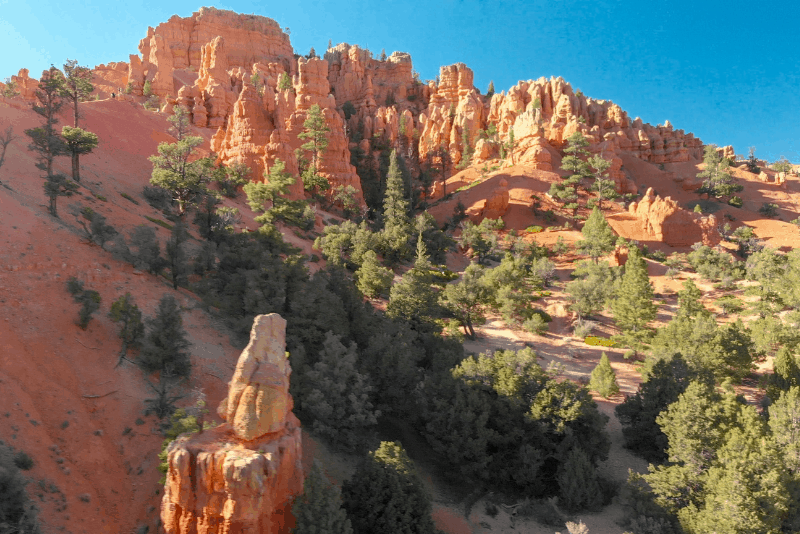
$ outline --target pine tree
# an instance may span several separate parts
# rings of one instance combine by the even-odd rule
[[[78,188],[77,184],[69,179],[63,174],[58,173],[46,176],[43,186],[44,192],[49,199],[48,210],[53,217],[58,217],[57,208],[57,201],[60,196],[72,196]]]
[[[133,298],[130,293],[127,293],[113,302],[109,314],[109,318],[116,323],[120,323],[120,327],[119,336],[122,342],[122,345],[117,366],[126,358],[128,349],[139,347],[144,333],[144,326],[141,312],[133,302]]]
[[[189,131],[191,123],[190,122],[190,116],[187,110],[182,105],[176,105],[173,109],[173,115],[167,118],[167,120],[171,125],[169,130],[178,141],[181,141]]]
[[[591,378],[589,383],[588,388],[597,392],[604,398],[608,398],[618,393],[620,389],[617,383],[615,373],[611,365],[605,352],[602,352],[601,359],[591,374]]]
[[[380,412],[375,410],[371,401],[372,388],[369,384],[368,377],[357,371],[357,351],[354,343],[347,347],[342,344],[339,336],[327,331],[318,362],[305,375],[307,389],[301,393],[300,403],[301,409],[313,418],[312,428],[320,434],[349,450],[355,449],[365,441],[368,433],[376,424]]]
[[[191,372],[191,366],[190,354],[186,351],[190,346],[182,321],[179,305],[173,296],[166,294],[160,299],[155,317],[146,320],[148,331],[138,358],[137,363],[146,374],[158,373],[164,377],[188,377]]]
[[[701,315],[709,315],[710,312],[702,305],[701,299],[703,294],[691,279],[686,279],[682,286],[684,290],[677,292],[678,298],[679,308],[676,316],[689,318]]]
[[[408,215],[409,207],[404,192],[404,185],[401,171],[399,166],[397,152],[393,150],[390,156],[390,162],[386,179],[386,187],[384,199],[384,225],[382,236],[385,252],[384,256],[392,262],[401,261],[408,258],[410,252],[409,242],[411,234],[411,226]]]
[[[166,264],[165,261],[160,255],[160,244],[156,236],[155,230],[150,226],[139,225],[130,234],[130,245],[137,248],[136,252],[132,257],[132,262],[137,269],[147,270],[153,274],[159,274]]]
[[[773,375],[769,378],[773,389],[778,389],[772,395],[779,394],[782,391],[787,391],[791,388],[800,386],[800,366],[798,365],[797,358],[793,352],[789,347],[781,347],[777,352],[773,362]]]
[[[315,460],[303,486],[303,493],[296,498],[292,507],[292,511],[296,524],[292,534],[352,534],[353,532],[350,521],[342,507],[342,498],[339,490],[327,480],[319,463]]]
[[[285,163],[276,157],[274,164],[266,173],[264,182],[250,182],[244,185],[243,189],[248,198],[248,202],[252,210],[256,212],[265,212],[255,218],[256,222],[265,225],[273,224],[277,220],[292,224],[298,224],[301,208],[298,202],[293,202],[286,198],[289,192],[289,187],[295,183],[295,178],[285,170]],[[269,207],[265,206],[268,201],[271,205]]]
[[[78,121],[79,117],[78,106],[79,102],[87,100],[94,88],[91,82],[93,75],[92,71],[87,67],[78,65],[76,60],[68,60],[64,65],[64,82],[62,86],[61,93],[67,100],[73,104],[74,127],[78,129]]]
[[[62,129],[62,134],[67,150],[72,154],[72,179],[78,183],[80,180],[80,174],[79,155],[91,153],[98,144],[98,136],[95,134],[77,127],[64,126]]]
[[[411,323],[413,328],[425,330],[430,325],[431,317],[435,314],[436,308],[437,296],[432,287],[431,267],[423,241],[418,239],[417,248],[417,257],[413,267],[402,276],[401,280],[392,286],[387,312],[390,317],[400,318]]]
[[[484,269],[479,264],[471,263],[462,274],[461,280],[446,285],[443,292],[443,303],[456,317],[464,329],[465,334],[471,339],[475,339],[475,334],[473,323],[483,319],[483,307],[488,304],[489,296],[489,289],[483,282]]]
[[[588,165],[592,168],[595,181],[593,187],[598,195],[598,200],[597,205],[601,210],[603,199],[611,199],[618,196],[615,187],[614,181],[608,178],[607,170],[611,166],[611,162],[605,159],[600,155],[591,156],[587,161]]]
[[[307,117],[303,125],[304,130],[296,137],[307,141],[301,146],[301,150],[311,153],[311,163],[303,172],[304,188],[316,195],[329,188],[328,180],[319,175],[319,160],[327,148],[330,129],[327,125],[319,104],[313,104],[307,113]]]
[[[708,193],[713,196],[718,198],[732,195],[736,192],[740,191],[744,188],[735,182],[733,178],[728,171],[729,165],[717,151],[717,146],[712,144],[706,146],[704,150],[704,170],[697,174],[697,177],[703,179],[703,186],[697,191]]]
[[[436,532],[431,516],[431,501],[412,463],[399,442],[381,442],[378,449],[370,453],[367,459],[343,486],[344,506],[351,521],[355,534],[391,533],[424,534],[432,534]]]
[[[596,470],[585,453],[580,447],[576,446],[568,452],[564,461],[559,468],[559,472],[557,477],[559,489],[559,502],[568,512],[576,512],[580,510],[597,508],[601,505],[603,497],[597,478]]]
[[[789,509],[788,479],[782,463],[782,458],[773,441],[766,433],[764,422],[752,406],[741,407],[736,426],[727,433],[724,445],[719,450],[716,464],[709,470],[704,486],[704,501],[699,510],[689,507],[679,512],[682,525],[692,532],[724,532],[734,534],[741,534],[781,532],[782,523]]]
[[[171,274],[173,289],[178,289],[179,283],[185,283],[186,279],[186,274],[188,269],[187,256],[184,246],[189,237],[185,222],[179,221],[173,225],[170,237],[166,245],[166,255]]]
[[[685,360],[679,353],[670,358],[658,361],[650,371],[645,381],[640,384],[636,393],[631,396],[626,396],[625,401],[614,410],[622,425],[622,430],[625,441],[625,446],[636,454],[651,462],[662,463],[667,459],[666,450],[668,446],[668,439],[656,422],[658,415],[676,401],[688,386],[693,376]]]
[[[781,464],[789,470],[790,474],[796,478],[800,477],[800,387],[793,386],[782,393],[769,407],[769,426],[777,447],[783,457]]]
[[[280,92],[293,89],[292,81],[289,75],[285,71],[281,73],[279,78],[277,87]]]
[[[490,98],[494,95],[495,91],[495,87],[493,81],[490,80],[487,90],[486,96]]]
[[[55,157],[64,154],[66,149],[63,141],[54,126],[59,122],[56,116],[64,104],[61,94],[64,81],[62,72],[52,66],[49,70],[43,72],[37,89],[34,93],[39,104],[33,104],[33,110],[44,118],[44,126],[24,131],[31,138],[32,142],[29,148],[37,153],[37,168],[46,171],[46,176],[53,176],[52,163]]]
[[[167,143],[163,142],[158,145],[158,154],[148,158],[153,165],[153,169],[150,181],[151,185],[157,186],[172,193],[174,199],[178,204],[180,217],[184,215],[187,209],[206,188],[206,183],[210,180],[213,168],[211,158],[203,158],[190,161],[197,147],[203,142],[202,137],[194,136],[188,136],[175,143]]]
[[[392,271],[381,266],[377,259],[376,253],[371,250],[367,250],[363,255],[361,266],[356,272],[357,281],[356,286],[363,295],[369,298],[375,298],[387,292],[391,286],[393,275]]]
[[[584,225],[581,232],[584,239],[576,243],[576,248],[582,252],[589,255],[596,264],[599,257],[609,253],[614,250],[617,236],[606,220],[601,210],[596,206]]]
[[[629,255],[625,267],[625,271],[615,299],[612,305],[612,311],[618,327],[626,338],[634,345],[640,343],[650,335],[647,329],[648,323],[656,318],[657,307],[653,301],[654,295],[654,290],[647,273],[647,266],[638,248],[633,245],[629,250]]]

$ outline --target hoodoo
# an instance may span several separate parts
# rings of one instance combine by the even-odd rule
[[[218,413],[226,422],[213,429],[175,440],[168,449],[168,470],[161,510],[162,521],[167,534],[213,533],[224,534],[243,532],[266,534],[289,532],[289,507],[294,496],[302,491],[301,440],[300,423],[291,411],[293,402],[288,390],[291,371],[285,352],[285,320],[275,313],[255,317],[249,343],[240,356],[226,397],[219,406]]]

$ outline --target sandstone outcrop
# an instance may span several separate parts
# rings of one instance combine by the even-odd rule
[[[169,84],[173,77],[173,70],[183,69],[199,71],[203,63],[203,48],[219,36],[226,42],[224,57],[218,58],[218,62],[226,64],[228,68],[241,67],[248,70],[256,62],[266,63],[273,62],[281,63],[287,72],[293,72],[293,50],[287,34],[283,32],[276,21],[262,16],[240,14],[211,7],[204,7],[190,17],[183,18],[175,16],[154,28],[149,28],[147,37],[140,42],[139,47],[141,56],[138,61],[131,57],[129,72],[129,80],[137,94],[141,94],[141,88],[146,78],[154,85],[153,91],[161,97],[177,92]]]
[[[421,157],[434,153],[442,147],[447,151],[454,166],[460,162],[465,149],[464,138],[473,147],[477,141],[479,129],[483,128],[486,121],[484,105],[481,97],[473,86],[473,71],[463,64],[459,63],[454,65],[440,67],[439,84],[430,86],[430,98],[428,107],[419,117],[420,128],[419,153]]]
[[[679,247],[690,246],[698,242],[708,246],[715,246],[722,240],[717,227],[716,218],[712,215],[705,216],[680,208],[677,203],[669,197],[663,199],[655,194],[650,187],[641,200],[630,204],[629,212],[638,218],[645,235],[650,239],[663,242],[671,246]]]
[[[176,439],[168,448],[168,470],[160,517],[168,534],[187,534],[204,533],[231,534],[245,532],[256,534],[270,534],[288,531],[289,508],[293,497],[302,491],[301,434],[299,422],[291,412],[292,400],[288,392],[290,369],[285,351],[285,321],[277,314],[256,316],[251,334],[250,342],[239,358],[226,398],[219,407],[218,413],[226,422],[213,429]]]
[[[35,99],[35,92],[38,88],[38,80],[30,78],[28,69],[19,69],[18,75],[11,75],[9,78],[15,85],[15,90],[19,93],[17,96],[29,101]],[[6,84],[0,82],[0,89],[6,89]]]

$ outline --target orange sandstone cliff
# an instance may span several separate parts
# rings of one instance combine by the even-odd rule
[[[639,220],[645,236],[650,239],[663,242],[674,247],[690,246],[699,242],[709,246],[714,246],[720,243],[721,238],[714,215],[705,216],[680,208],[677,203],[669,197],[663,199],[655,194],[652,188],[649,188],[641,200],[630,204],[629,213],[634,214]]]
[[[226,422],[213,429],[175,440],[168,448],[168,471],[161,508],[161,517],[167,534],[228,534],[244,532],[255,534],[270,534],[288,532],[292,522],[288,509],[293,497],[302,491],[301,438],[300,424],[292,412],[293,401],[288,391],[291,371],[285,352],[285,320],[276,314],[256,316],[251,332],[250,342],[240,356],[226,397],[219,406],[218,413]]]

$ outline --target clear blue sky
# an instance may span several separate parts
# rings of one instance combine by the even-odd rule
[[[329,40],[367,46],[377,55],[383,49],[409,52],[423,80],[437,76],[439,66],[463,61],[475,71],[475,85],[484,92],[491,79],[499,92],[522,80],[559,74],[590,97],[613,100],[631,114],[654,124],[670,120],[675,127],[693,132],[707,143],[733,144],[738,153],[746,154],[748,146],[755,146],[759,157],[774,160],[783,154],[795,163],[800,162],[800,7],[795,1],[745,1],[557,0],[519,2],[500,0],[353,1],[301,0],[268,3],[245,0],[229,0],[215,7],[267,16],[290,28],[292,44],[298,53],[307,53],[311,46],[321,53]],[[187,17],[201,5],[182,1],[161,2],[84,0],[77,2],[0,0],[0,80],[26,66],[35,77],[52,63],[60,66],[68,57],[87,65],[127,60],[148,28],[176,14]]]

